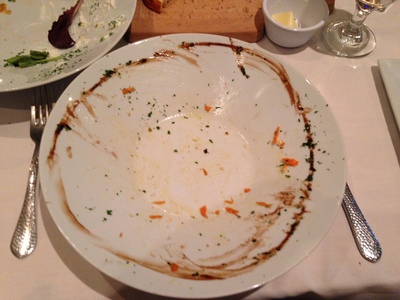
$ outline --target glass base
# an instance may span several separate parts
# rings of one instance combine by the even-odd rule
[[[372,31],[366,26],[362,24],[361,30],[361,34],[357,36],[348,36],[343,34],[343,32],[347,27],[350,21],[348,20],[336,20],[326,25],[323,31],[322,38],[325,45],[330,51],[339,56],[350,57],[357,57],[366,55],[372,52],[376,44],[376,40],[374,35]]]

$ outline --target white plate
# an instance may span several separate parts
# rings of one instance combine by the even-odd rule
[[[379,59],[378,62],[379,67],[384,83],[395,117],[397,124],[400,130],[400,59]]]
[[[137,0],[107,0],[103,1],[93,0],[84,0],[68,31],[76,43],[72,48],[63,50],[57,49],[49,43],[47,35],[52,25],[64,11],[75,4],[76,0],[51,1],[47,0],[34,1],[28,0],[19,0],[14,2],[5,2],[10,13],[0,13],[0,42],[1,46],[0,57],[0,92],[18,90],[37,86],[60,79],[82,70],[100,57],[109,52],[112,48],[122,37],[131,23],[136,6]],[[65,59],[45,64],[22,69],[11,66],[5,67],[4,60],[20,53],[28,54],[29,50],[48,51],[50,58],[65,54]]]
[[[149,292],[172,297],[205,298],[234,294],[257,287],[286,272],[310,253],[327,232],[340,206],[345,184],[345,160],[341,135],[330,109],[318,91],[296,71],[271,57],[264,51],[252,50],[251,46],[243,42],[213,35],[184,34],[154,38],[127,46],[108,55],[83,72],[64,92],[55,107],[43,136],[40,155],[40,174],[43,191],[50,213],[65,236],[81,255],[104,273],[130,286]],[[281,160],[286,157],[298,159],[299,164],[282,171]],[[282,149],[272,141],[276,127],[280,126],[279,140],[285,143]],[[207,219],[201,212],[204,205],[207,209]],[[315,156],[312,171],[311,155]],[[135,88],[124,95],[123,90]]]

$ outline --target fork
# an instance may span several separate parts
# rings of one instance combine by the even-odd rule
[[[51,99],[55,99],[52,89],[45,86],[41,86],[34,89],[34,98],[31,107],[30,134],[31,139],[35,142],[35,147],[29,170],[28,182],[25,196],[21,212],[10,245],[11,252],[19,259],[25,258],[33,252],[36,246],[37,242],[36,204],[36,198],[38,193],[37,182],[39,163],[39,157],[38,159],[41,138],[43,131],[51,110],[54,104]]]

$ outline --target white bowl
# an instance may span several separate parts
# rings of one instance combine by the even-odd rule
[[[263,0],[263,10],[266,32],[270,40],[279,46],[291,48],[300,46],[306,43],[319,29],[323,27],[329,15],[328,7],[325,0]],[[283,25],[273,19],[272,20],[272,15],[278,13],[285,12],[288,11],[292,11],[298,25],[298,28],[291,28]]]

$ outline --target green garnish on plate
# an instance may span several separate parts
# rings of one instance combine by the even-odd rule
[[[19,54],[15,56],[9,58],[4,60],[7,62],[6,66],[10,66],[12,65],[16,67],[23,68],[29,67],[34,65],[47,63],[51,61],[55,61],[60,59],[64,56],[60,55],[55,57],[49,57],[49,52],[44,51],[40,51],[30,50],[29,55]]]

